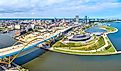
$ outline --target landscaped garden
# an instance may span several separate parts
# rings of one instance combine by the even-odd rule
[[[76,42],[77,41],[70,41],[68,40],[68,36],[64,36],[63,39],[62,39],[54,44],[50,49],[53,51],[65,53],[71,54],[84,55],[101,55],[114,54],[116,51],[115,47],[113,46],[108,37],[105,33],[100,36],[97,36],[93,34],[93,35],[90,36],[94,38],[93,39],[88,41],[89,42],[84,42],[80,41]],[[114,32],[118,29],[111,27],[105,26],[101,26],[100,28],[104,29],[109,33]],[[71,35],[75,35],[76,33],[80,34],[84,34],[87,33],[82,30],[76,29],[78,30],[75,30],[71,32]]]
[[[85,50],[85,51],[98,49],[99,48],[105,45],[104,39],[101,35],[100,37],[94,39],[87,43],[75,42],[64,43],[61,41],[59,41],[53,45],[53,48],[60,48],[74,50]],[[96,40],[97,40],[97,41],[96,42]]]

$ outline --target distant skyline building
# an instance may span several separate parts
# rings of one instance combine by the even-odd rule
[[[66,23],[66,21],[64,17],[62,20],[62,23]]]
[[[88,16],[85,16],[83,19],[83,23],[87,24],[88,22],[89,24],[89,20],[90,21]]]
[[[76,15],[74,19],[74,23],[77,24],[81,23],[80,22],[80,20],[79,15]]]
[[[87,25],[87,20],[88,18],[89,17],[85,16],[84,20]]]
[[[79,15],[76,15],[76,19],[75,17],[76,21],[77,22],[79,23],[80,22],[79,19]]]

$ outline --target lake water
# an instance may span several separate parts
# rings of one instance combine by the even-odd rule
[[[0,49],[3,48],[13,45],[13,44],[17,41],[12,38],[12,35],[13,37],[15,32],[13,31],[8,32],[10,33],[1,34],[0,32]]]
[[[49,51],[47,52],[46,53],[31,61],[23,65],[23,67],[30,69],[32,71],[121,71],[121,54],[116,55],[104,56],[81,56],[69,55],[60,53],[52,52]],[[119,29],[120,30],[118,32],[114,34],[110,34],[108,35],[110,39],[118,51],[119,50],[121,49],[121,43],[120,45],[121,39],[121,33],[120,29],[121,30],[120,26],[121,28],[121,23],[108,23],[112,25],[110,26],[113,26]]]
[[[93,27],[88,29],[85,31],[89,33],[100,32],[106,32],[106,30],[100,29],[98,28],[100,27]]]
[[[109,38],[117,50],[118,52],[120,50],[121,52],[121,23],[109,23],[110,25],[116,28],[118,28],[118,32],[111,34],[107,35],[109,36]]]

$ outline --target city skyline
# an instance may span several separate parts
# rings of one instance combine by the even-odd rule
[[[1,18],[6,17],[74,17],[75,15],[79,15],[80,17],[84,17],[86,15],[90,17],[109,18],[119,18],[121,17],[120,13],[121,11],[120,9],[121,5],[121,1],[119,0],[11,0],[13,1],[9,0],[1,0],[0,3],[0,16]]]

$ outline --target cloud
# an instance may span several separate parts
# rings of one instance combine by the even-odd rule
[[[117,0],[0,0],[0,14],[3,14],[3,16],[7,14],[8,16],[10,13],[12,17],[12,15],[15,16],[23,16],[21,15],[25,16],[25,14],[30,16],[44,16],[42,15],[51,16],[71,16],[77,14],[94,14],[92,13],[99,14],[101,12],[106,11],[115,10],[115,9],[119,11],[120,12],[119,8],[121,7],[121,3]]]

